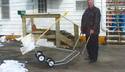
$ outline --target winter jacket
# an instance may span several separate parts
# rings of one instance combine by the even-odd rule
[[[101,16],[99,8],[98,8],[94,6],[95,7],[90,8],[92,9],[88,8],[87,8],[82,16],[81,25],[81,33],[84,34],[90,34],[90,29],[93,29],[94,30],[94,34],[99,34],[100,32],[100,20]]]

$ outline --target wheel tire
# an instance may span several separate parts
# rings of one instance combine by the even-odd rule
[[[50,68],[54,67],[55,63],[55,62],[52,58],[48,58],[46,61],[48,65]]]
[[[39,55],[37,58],[40,63],[41,61],[41,63],[45,62],[46,59],[44,55]]]
[[[38,58],[39,55],[43,55],[43,52],[41,51],[37,51],[36,55]]]
[[[47,58],[46,61],[47,63],[49,63],[47,62],[53,58]]]

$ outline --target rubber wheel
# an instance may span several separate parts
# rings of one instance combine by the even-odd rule
[[[48,65],[50,68],[54,67],[55,63],[55,62],[52,58],[48,58],[46,61]]]
[[[47,58],[46,60],[47,64],[51,59],[52,61],[52,58]]]
[[[41,51],[37,51],[36,55],[38,58],[38,56],[43,54],[43,52]]]
[[[43,55],[39,55],[37,58],[39,62],[43,62],[41,63],[45,62],[45,56]]]

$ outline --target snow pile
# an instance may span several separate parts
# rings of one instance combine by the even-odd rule
[[[17,62],[19,61],[11,60],[4,60],[4,64],[3,62],[0,66],[0,72],[28,72],[28,69],[25,68],[25,64],[21,63]]]
[[[21,38],[21,41],[23,45],[24,46],[20,48],[21,52],[23,55],[33,50],[34,48],[35,50],[35,47],[43,46],[52,47],[56,47],[53,42],[48,42],[47,39],[40,39],[36,41],[35,40],[33,35],[31,34],[26,35],[25,37]]]
[[[35,43],[39,46],[43,46],[52,47],[56,47],[53,42],[48,42],[47,39],[40,39]]]
[[[6,36],[2,36],[1,38],[0,36],[0,42],[6,42]]]

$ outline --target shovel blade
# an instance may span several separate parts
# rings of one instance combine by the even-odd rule
[[[27,35],[21,39],[21,41],[23,45],[24,46],[20,48],[20,50],[23,55],[33,50],[34,48],[35,50],[35,42],[34,38],[32,34],[29,34]]]

